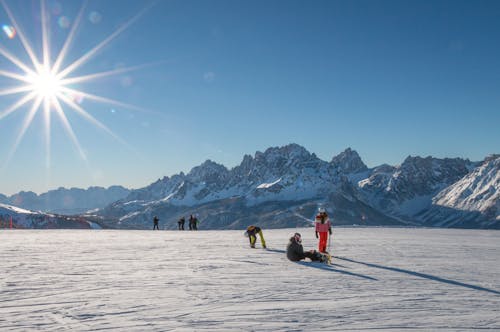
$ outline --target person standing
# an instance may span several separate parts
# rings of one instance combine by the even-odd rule
[[[159,230],[159,218],[156,216],[154,216],[153,221],[154,223],[153,230]]]
[[[262,246],[265,250],[266,244],[261,228],[253,225],[249,225],[251,226],[248,226],[246,231],[245,234],[249,239],[251,248],[255,248],[255,244],[257,239],[256,235],[258,234],[260,238]]]
[[[180,230],[184,230],[185,219],[183,215],[179,220],[178,223],[178,229]]]
[[[196,221],[197,221],[196,217],[192,214],[191,213],[189,220],[189,230],[197,230],[197,228]]]
[[[315,216],[315,235],[317,239],[319,238],[318,248],[320,252],[325,253],[326,252],[328,236],[332,234],[331,223],[327,213],[324,208],[319,208],[319,213]]]
[[[198,227],[199,221],[196,215],[194,215],[193,218],[193,230],[198,230]]]

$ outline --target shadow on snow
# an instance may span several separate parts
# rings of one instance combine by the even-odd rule
[[[345,261],[359,264],[364,265],[370,267],[382,269],[397,272],[411,275],[431,280],[449,284],[453,285],[460,286],[471,289],[489,292],[500,296],[500,292],[495,290],[470,284],[460,282],[448,279],[447,279],[432,275],[404,269],[386,266],[370,263],[363,262],[361,261],[357,261],[353,259],[343,257],[333,256],[333,258]]]
[[[360,274],[334,268],[333,266],[318,262],[298,261],[297,264],[305,266],[324,270],[343,274],[357,277],[374,281],[377,281],[377,279],[372,277]]]
[[[375,281],[378,279],[368,276],[364,275],[341,270],[335,268],[334,265],[338,266],[343,267],[343,266],[335,264],[331,265],[327,265],[323,263],[315,262],[302,261],[298,261],[297,264],[309,267],[320,269],[327,271],[339,273],[366,279]],[[285,254],[287,252],[284,250],[276,249],[272,249],[268,248],[267,251],[272,252]]]

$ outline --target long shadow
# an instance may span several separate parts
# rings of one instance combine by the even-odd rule
[[[275,249],[267,248],[266,251],[274,252],[279,253],[286,253],[286,252],[285,250]]]
[[[330,265],[329,265],[322,263],[312,262],[302,261],[298,261],[297,264],[313,268],[339,273],[352,276],[361,278],[374,281],[377,281],[378,279],[368,276],[360,274],[342,270],[337,269]]]
[[[316,268],[329,271],[334,272],[340,273],[353,276],[376,281],[377,279],[367,276],[359,274],[341,270],[335,269],[332,265],[328,265],[321,263],[317,263],[302,261],[298,261],[300,262],[295,262],[297,263],[304,266]],[[267,248],[266,250],[271,252],[282,253],[286,253],[286,251],[284,250]],[[341,266],[342,268],[341,264],[336,266]]]
[[[470,284],[464,283],[449,279],[447,279],[432,275],[404,269],[386,266],[370,263],[363,262],[348,258],[343,257],[333,256],[334,258],[338,259],[371,267],[392,271],[411,275],[431,280],[445,283],[453,285],[465,287],[470,289],[484,291],[498,295],[500,295],[500,292],[495,290],[483,287]]]

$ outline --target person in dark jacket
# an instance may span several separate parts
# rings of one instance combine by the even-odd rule
[[[257,234],[259,235],[261,242],[263,248],[265,249],[266,247],[266,243],[261,228],[253,225],[249,225],[251,226],[248,226],[246,231],[245,234],[249,239],[251,248],[255,248],[255,244],[257,239]]]
[[[156,216],[155,215],[153,221],[154,223],[153,230],[157,229],[158,231],[159,229],[159,218]]]
[[[180,230],[184,230],[185,218],[183,215],[179,220],[178,223],[178,229]]]
[[[198,224],[199,222],[196,216],[196,215],[191,214],[189,220],[189,230],[197,230],[198,228]]]
[[[304,251],[301,241],[301,233],[295,233],[293,237],[291,237],[287,246],[286,250],[287,258],[292,261],[299,261],[308,258],[312,261],[316,261],[325,262],[327,258],[325,255],[323,255],[315,250]]]

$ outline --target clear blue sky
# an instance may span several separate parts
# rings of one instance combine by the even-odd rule
[[[357,150],[367,165],[400,164],[406,156],[462,157],[477,161],[500,150],[500,1],[375,1],[300,1],[286,0],[170,1],[93,0],[88,2],[61,69],[69,65],[120,30],[67,77],[75,77],[142,65],[146,66],[85,82],[70,83],[67,87],[136,106],[137,109],[95,101],[91,98],[75,99],[77,104],[116,135],[117,139],[63,103],[63,110],[81,149],[81,153],[64,128],[56,110],[51,108],[50,142],[47,144],[43,106],[35,115],[18,145],[16,141],[33,101],[2,117],[1,113],[28,93],[0,94],[0,193],[12,194],[26,189],[40,193],[62,186],[83,188],[116,184],[138,189],[164,176],[185,172],[209,159],[231,168],[239,164],[244,156],[269,147],[297,143],[327,161],[348,147]],[[14,26],[7,9],[42,62],[43,43],[39,1],[6,0],[7,8],[0,8],[0,24]],[[52,64],[71,31],[83,1],[45,1],[50,20],[49,44]],[[7,26],[0,37],[0,48],[32,67],[18,33],[13,36]],[[0,70],[24,74],[13,62],[0,54]],[[24,83],[5,75],[0,77],[0,89],[4,91]],[[123,31],[118,29],[134,19]]]

